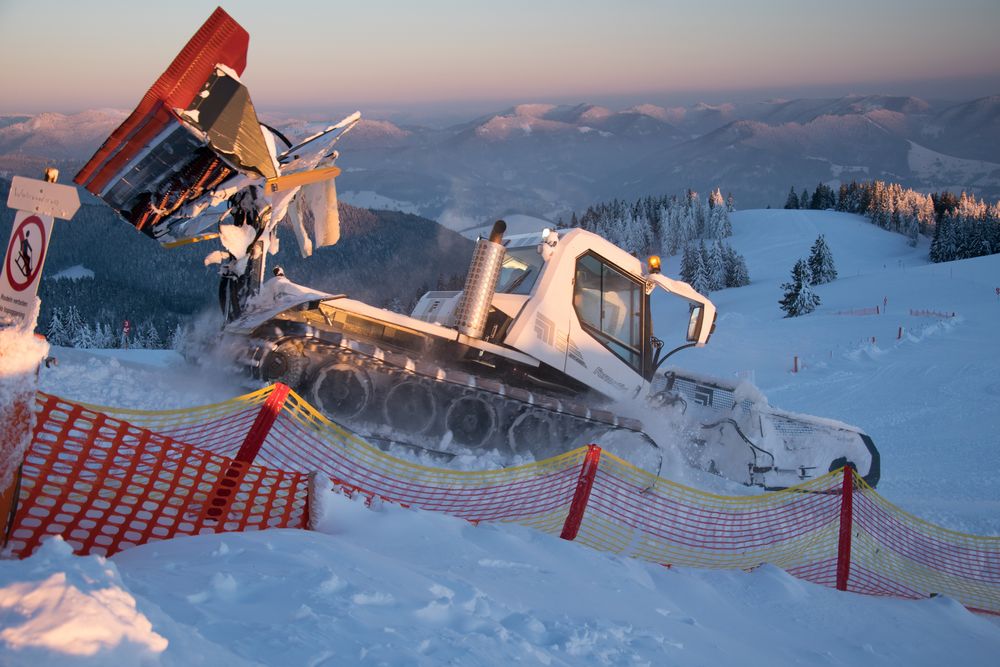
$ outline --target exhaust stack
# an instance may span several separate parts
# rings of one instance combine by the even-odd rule
[[[505,221],[499,220],[494,223],[489,239],[479,239],[475,248],[462,295],[455,311],[455,323],[459,332],[472,338],[482,338],[485,331],[486,321],[505,254],[505,248],[502,243],[506,225]]]

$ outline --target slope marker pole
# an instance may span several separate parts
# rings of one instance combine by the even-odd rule
[[[842,497],[841,504],[836,575],[836,590],[846,591],[850,570],[852,521],[853,517],[853,503],[854,471],[850,465],[845,465],[843,472]]]
[[[598,468],[602,449],[596,444],[588,445],[588,450],[581,468],[572,502],[560,536],[563,539],[571,541],[577,536],[589,499]]]

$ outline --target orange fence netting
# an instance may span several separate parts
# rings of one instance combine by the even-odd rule
[[[30,556],[45,535],[62,535],[77,553],[111,555],[128,547],[177,536],[279,527],[305,527],[308,514],[308,479],[303,473],[249,465],[179,442],[175,439],[50,395],[38,394],[35,433],[23,465],[18,509],[9,534],[8,546],[15,555]]]

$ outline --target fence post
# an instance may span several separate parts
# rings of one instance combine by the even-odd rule
[[[261,407],[241,446],[234,459],[247,464],[252,464],[269,432],[281,411],[290,390],[288,386],[281,383],[275,383],[270,394]],[[242,475],[241,467],[230,464],[222,474],[219,483],[210,500],[206,515],[210,519],[219,520],[227,511]]]
[[[281,411],[290,389],[287,385],[280,383],[274,383],[272,391],[261,408],[243,443],[234,459],[246,463],[252,463],[256,457],[265,439]]]
[[[588,450],[581,468],[572,502],[560,536],[563,539],[572,541],[577,536],[586,508],[599,465],[601,449],[597,444],[588,445]]]
[[[851,541],[853,509],[852,507],[854,480],[854,469],[849,465],[845,465],[843,476],[838,548],[836,578],[836,590],[846,591],[850,569]]]

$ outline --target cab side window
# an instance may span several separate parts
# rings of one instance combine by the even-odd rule
[[[588,254],[578,258],[576,267],[573,302],[575,311],[582,325],[606,347],[636,370],[642,373],[642,285],[594,255]]]

